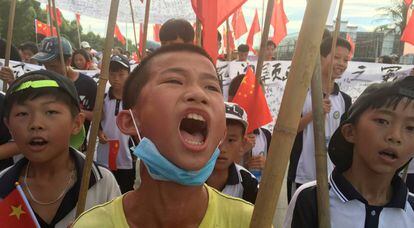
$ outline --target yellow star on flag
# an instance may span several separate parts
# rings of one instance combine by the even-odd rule
[[[17,207],[11,206],[12,212],[9,216],[16,216],[18,220],[19,218],[20,220],[20,216],[23,214],[27,214],[26,213],[22,208],[22,205],[20,205]]]

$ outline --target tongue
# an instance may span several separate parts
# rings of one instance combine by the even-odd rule
[[[199,132],[196,132],[192,134],[191,134],[186,131],[182,130],[180,130],[180,132],[183,138],[190,141],[201,142],[205,141],[204,140],[204,136]]]

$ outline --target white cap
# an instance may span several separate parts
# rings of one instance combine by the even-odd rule
[[[81,48],[85,49],[86,48],[91,48],[91,47],[87,41],[82,41],[81,44]]]
[[[246,130],[248,126],[248,117],[246,112],[242,107],[235,103],[229,102],[224,102],[225,104],[225,110],[226,114],[225,115],[226,119],[231,119],[236,120],[242,123]]]

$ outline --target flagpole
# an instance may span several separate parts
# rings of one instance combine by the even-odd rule
[[[325,115],[323,109],[323,97],[321,75],[321,68],[320,55],[318,54],[316,58],[316,63],[311,82],[312,113],[313,115],[313,127],[315,147],[316,176],[317,184],[317,197],[318,219],[319,227],[330,228],[330,215],[329,192],[328,179],[327,162],[327,158],[325,128]]]
[[[38,47],[38,40],[37,25],[37,20],[36,17],[34,21],[35,25],[35,38],[36,44]]]
[[[326,85],[326,91],[329,95],[331,92],[331,86],[334,63],[334,60],[336,52],[336,45],[339,34],[340,29],[341,17],[343,5],[344,0],[340,0],[338,12],[335,25],[335,28],[332,41],[331,52],[331,63],[329,67],[328,79],[328,83]]]
[[[52,8],[51,0],[48,0],[48,9],[49,23],[51,36],[55,35],[53,33],[53,31],[52,13],[51,6]]]
[[[195,44],[198,46],[202,46],[201,43],[202,31],[201,26],[201,22],[199,18],[197,16],[196,21],[196,32],[195,30],[196,39]],[[200,2],[199,0],[198,2]]]
[[[271,227],[276,207],[283,183],[284,177],[293,143],[297,133],[298,124],[300,120],[300,115],[311,79],[320,45],[331,0],[314,0],[308,2],[297,43],[289,75],[282,100],[278,117],[273,133],[270,148],[260,186],[253,213],[250,227],[254,228]]]
[[[229,61],[231,61],[231,56],[230,39],[231,33],[230,28],[229,21],[230,20],[226,19],[226,34],[227,46],[226,48],[227,56],[226,60]]]
[[[109,70],[109,65],[111,50],[113,46],[114,41],[113,37],[119,3],[119,0],[111,0],[111,4],[110,9],[106,36],[103,55],[101,73],[99,78],[98,85],[96,100],[93,112],[93,119],[91,127],[91,131],[88,144],[85,162],[83,169],[82,179],[77,206],[76,217],[77,217],[84,211],[86,202],[87,193],[89,185],[90,177],[95,149],[96,141],[97,136],[102,113],[102,108],[105,89],[108,80]]]
[[[58,45],[60,54],[60,58],[63,70],[64,77],[65,76],[67,76],[67,71],[65,62],[63,53],[63,49],[61,41],[60,30],[58,23],[56,9],[55,0],[51,0],[53,5],[53,12],[55,20],[57,35],[58,41]],[[49,8],[50,10],[50,7]]]
[[[78,17],[79,16],[75,15],[76,19],[77,30],[78,38],[79,45],[79,49],[81,49],[81,41],[80,26],[80,22],[78,21]]]
[[[137,51],[138,55],[137,53],[139,59],[141,59],[141,53],[139,53],[138,43],[137,40],[136,29],[134,16],[134,12],[132,4],[132,2],[133,1],[129,0],[130,7],[132,20],[133,28],[134,35],[134,39]]]
[[[19,193],[19,194],[23,200],[33,222],[35,223],[36,227],[36,228],[40,228],[41,227],[37,220],[37,219],[31,206],[19,183],[20,182],[16,182],[15,184],[16,188]]]
[[[7,37],[6,45],[5,60],[4,66],[8,67],[10,59],[12,42],[13,29],[14,25],[15,11],[17,0],[12,0],[10,5],[9,16],[8,24]],[[8,86],[6,81],[4,79],[3,81],[3,92],[6,92]]]
[[[264,57],[266,46],[266,41],[267,43],[270,27],[270,22],[272,17],[274,6],[274,1],[276,0],[269,0],[268,2],[266,16],[263,30],[261,38],[261,43],[260,48],[259,55],[256,68],[256,78],[262,87],[263,89],[263,84],[261,78],[263,65],[264,61]]]
[[[149,18],[150,8],[150,4],[151,0],[146,0],[145,16],[144,21],[143,35],[142,44],[142,51],[141,56],[144,58],[146,55],[146,46],[147,38],[148,26]]]

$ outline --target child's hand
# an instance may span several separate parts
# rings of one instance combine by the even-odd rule
[[[0,72],[0,79],[5,81],[7,84],[11,84],[15,79],[12,71],[9,67],[1,67]]]
[[[102,130],[99,130],[98,134],[99,142],[103,144],[105,144],[109,141],[108,140],[106,136]]]
[[[254,156],[249,159],[247,163],[248,169],[264,169],[265,164],[266,160],[265,156],[261,155],[257,156]]]
[[[325,114],[329,113],[331,109],[331,101],[329,99],[325,98],[323,100],[323,110]]]

